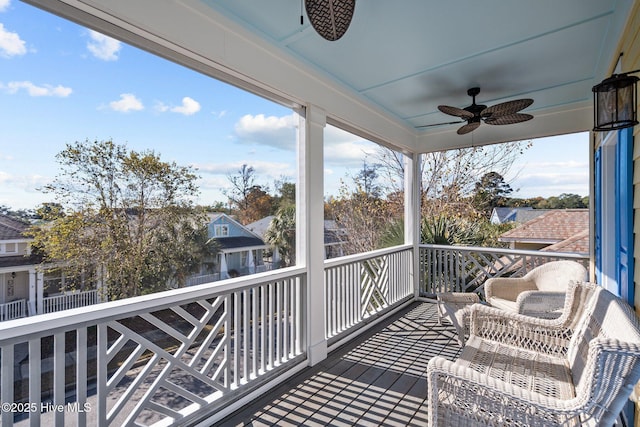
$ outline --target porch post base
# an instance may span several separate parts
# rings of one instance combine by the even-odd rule
[[[327,342],[328,341],[324,340],[308,347],[308,365],[313,366],[321,362],[327,358],[328,351],[327,348]]]

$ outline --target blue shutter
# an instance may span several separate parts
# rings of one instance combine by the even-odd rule
[[[595,153],[594,158],[594,216],[595,226],[594,235],[595,276],[597,283],[602,283],[602,202],[602,147],[599,147]]]
[[[633,254],[633,155],[633,143],[632,128],[628,128],[618,132],[618,140],[616,150],[616,253],[617,270],[616,277],[619,288],[619,295],[632,306],[634,305]]]

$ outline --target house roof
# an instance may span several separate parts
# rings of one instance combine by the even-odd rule
[[[522,217],[522,214],[529,211],[533,211],[533,207],[520,207],[516,208],[510,207],[494,207],[492,214],[492,218],[496,218],[501,224],[508,221],[518,221],[518,216]],[[522,220],[519,222],[527,222]],[[526,220],[531,219],[530,217]]]
[[[24,233],[30,225],[27,223],[11,217],[4,215],[0,214],[0,240],[20,240],[25,239]]]
[[[589,226],[589,213],[588,209],[567,209],[563,210],[550,210],[512,230],[505,233],[500,236],[499,241],[504,242],[533,242],[553,244],[562,242],[575,236],[580,233],[588,232]]]
[[[259,238],[255,237],[238,236],[236,237],[219,237],[214,239],[218,242],[222,250],[229,249],[234,249],[246,247],[266,246],[263,240]]]
[[[245,225],[245,229],[246,228],[255,234],[263,238],[264,239],[265,234],[274,216],[270,215],[263,218],[254,222]]]
[[[556,252],[566,252],[588,254],[589,252],[589,246],[590,242],[589,237],[589,229],[580,232],[571,237],[560,242],[546,247],[541,249],[541,251]]]

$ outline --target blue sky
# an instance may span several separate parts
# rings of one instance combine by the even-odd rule
[[[15,208],[32,208],[50,199],[36,189],[53,179],[57,172],[56,155],[67,144],[75,141],[111,139],[136,150],[153,149],[165,160],[196,167],[200,176],[201,205],[226,200],[221,191],[229,186],[228,175],[235,173],[244,162],[255,168],[258,183],[273,187],[273,181],[286,177],[293,182],[295,175],[295,122],[289,109],[194,72],[15,0],[0,0],[0,180],[0,203]],[[508,178],[513,188],[521,188],[514,196],[527,197],[539,195],[546,197],[564,192],[587,194],[588,165],[587,134],[536,141],[515,166],[516,175]],[[373,144],[333,128],[328,128],[325,152],[325,194],[336,194],[340,179],[361,169],[366,153],[374,150]]]

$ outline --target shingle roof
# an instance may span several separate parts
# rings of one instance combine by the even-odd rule
[[[221,237],[215,238],[215,241],[219,243],[221,249],[232,249],[246,247],[265,246],[264,240],[254,237],[236,236],[238,237]]]
[[[530,241],[547,242],[550,244],[558,243],[570,238],[589,229],[589,209],[565,209],[563,210],[551,210],[541,215],[502,235],[499,240],[505,242]]]
[[[262,237],[264,239],[265,234],[274,216],[270,215],[252,223],[245,225],[245,229],[246,228],[255,234]]]
[[[540,250],[542,251],[555,252],[565,252],[589,254],[589,246],[590,242],[589,237],[589,230],[585,230],[567,239],[555,244],[546,247]]]
[[[24,233],[30,225],[27,223],[11,217],[4,215],[0,214],[0,240],[14,240],[25,239]]]

